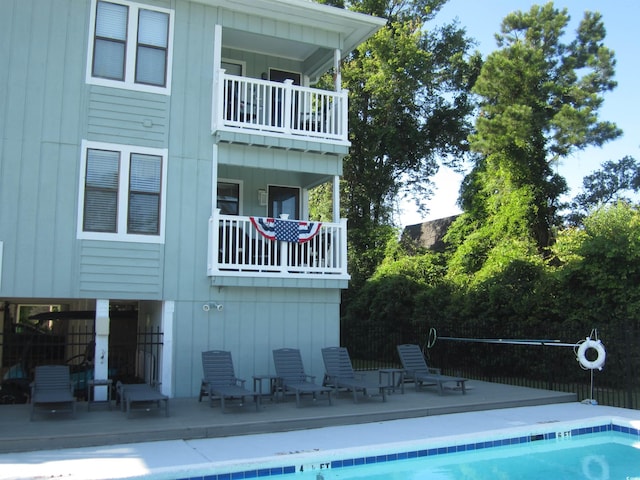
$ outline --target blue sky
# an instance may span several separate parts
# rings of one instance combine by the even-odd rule
[[[600,112],[600,119],[615,122],[623,131],[623,136],[598,148],[589,148],[563,160],[557,171],[565,177],[571,190],[569,196],[573,197],[580,192],[583,177],[600,168],[601,164],[608,160],[617,160],[628,155],[640,160],[640,73],[640,0],[561,0],[553,2],[556,9],[566,8],[571,18],[566,34],[568,39],[575,39],[575,30],[585,11],[597,11],[602,14],[607,34],[604,43],[615,52],[617,89],[605,95],[605,100]],[[501,22],[506,15],[517,10],[527,11],[535,4],[541,5],[547,2],[527,0],[450,0],[435,19],[435,24],[440,25],[457,19],[461,27],[465,28],[468,36],[473,38],[479,43],[476,47],[485,59],[488,54],[497,49],[494,35],[499,32]],[[461,176],[443,169],[435,179],[437,187],[436,196],[427,204],[431,212],[424,217],[415,213],[410,203],[402,205],[401,226],[413,224],[458,213],[459,209],[455,205]]]

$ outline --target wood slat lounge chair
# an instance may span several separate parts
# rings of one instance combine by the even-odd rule
[[[311,394],[315,402],[318,393],[327,393],[329,403],[331,406],[331,388],[322,386],[315,383],[315,377],[305,373],[299,349],[287,348],[273,350],[273,355],[276,374],[279,378],[284,393],[289,392],[295,393],[296,397],[296,406],[300,408],[300,397],[304,394]]]
[[[169,417],[169,397],[163,394],[156,388],[148,384],[125,384],[118,382],[116,386],[119,396],[121,404],[121,409],[127,413],[127,417],[131,418],[131,411],[135,408],[142,408],[149,412],[149,405],[156,405],[159,410],[164,403],[165,416]]]
[[[392,387],[367,381],[364,374],[356,374],[353,369],[348,350],[344,347],[327,347],[322,349],[322,354],[326,372],[325,376],[324,385],[331,385],[337,389],[343,388],[348,391],[352,391],[354,403],[357,403],[357,392],[361,391],[366,396],[371,396],[373,392],[378,392],[381,396],[383,401],[386,401],[386,390]]]
[[[414,380],[417,392],[422,386],[431,385],[437,385],[439,394],[444,394],[444,383],[455,383],[457,389],[461,390],[463,394],[466,394],[466,388],[465,383],[467,379],[457,377],[442,375],[440,369],[428,367],[427,363],[418,345],[414,344],[397,345],[397,350],[405,372],[405,379]]]
[[[260,395],[245,388],[245,380],[237,378],[235,375],[231,352],[219,350],[202,351],[202,360],[204,376],[203,381],[203,389],[204,387],[209,395],[211,406],[215,398],[220,398],[222,411],[226,413],[225,401],[232,399],[240,399],[242,405],[246,397],[253,397],[255,403],[256,411],[258,411],[260,406]]]
[[[36,408],[43,408],[54,414],[62,409],[63,410],[70,411],[73,417],[75,414],[75,400],[69,366],[65,365],[45,365],[36,367],[34,380],[31,384],[31,409],[30,420],[33,420]]]

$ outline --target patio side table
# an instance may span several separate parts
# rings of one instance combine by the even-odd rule
[[[253,391],[262,396],[264,395],[263,388],[263,381],[268,380],[269,390],[269,396],[272,402],[276,397],[279,387],[279,377],[275,375],[267,374],[263,374],[259,375],[253,375]]]
[[[401,390],[401,394],[405,394],[404,383],[404,369],[390,368],[384,369],[379,369],[379,381],[380,385],[386,385],[392,389],[390,390],[395,393],[396,388],[399,384]],[[386,380],[386,384],[383,381],[383,375]]]
[[[87,383],[87,407],[90,412],[92,404],[107,404],[111,411],[111,401],[112,379],[90,379]],[[107,399],[99,401],[95,400],[95,388],[100,386],[107,386]]]

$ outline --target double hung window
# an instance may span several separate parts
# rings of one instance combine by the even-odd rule
[[[164,195],[166,179],[166,150],[89,142],[83,142],[80,191],[81,195],[78,229],[79,238],[134,241],[162,243],[164,235]]]
[[[219,208],[222,215],[240,215],[240,182],[232,181],[218,181],[217,186],[217,208]]]
[[[87,71],[87,79],[88,83],[162,93],[169,93],[171,66],[173,13],[169,10],[118,0],[94,0],[89,55]]]

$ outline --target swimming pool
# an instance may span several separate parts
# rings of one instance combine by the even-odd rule
[[[223,480],[271,477],[275,480],[326,480],[337,479],[344,480],[369,479],[373,480],[406,479],[465,479],[472,478],[480,480],[501,478],[538,479],[576,479],[583,478],[587,480],[640,479],[640,430],[624,419],[593,419],[577,425],[573,422],[559,422],[513,430],[507,434],[473,435],[471,439],[444,439],[434,442],[412,442],[330,452],[317,452],[293,455],[290,462],[275,463],[224,472],[210,472],[206,475],[185,477],[190,479]]]

